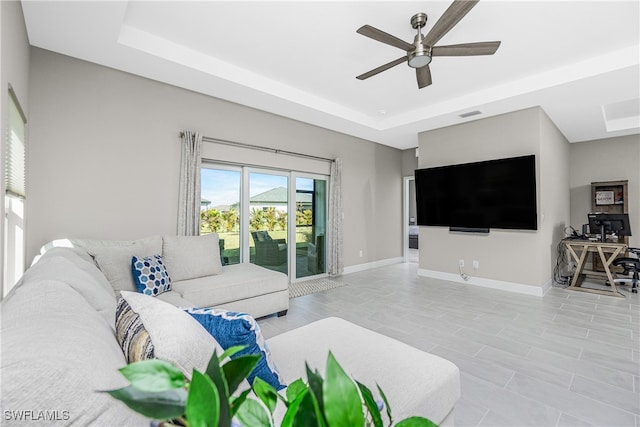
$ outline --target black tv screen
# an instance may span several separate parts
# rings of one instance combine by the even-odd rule
[[[421,169],[415,170],[417,221],[418,225],[431,226],[447,226],[457,229],[487,229],[491,228],[533,230],[537,230],[537,211],[535,155],[517,157]]]

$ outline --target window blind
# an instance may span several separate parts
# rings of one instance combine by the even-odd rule
[[[14,197],[25,198],[26,194],[25,187],[25,121],[24,116],[12,91],[10,89],[9,94],[8,122],[7,135],[7,151],[5,169],[5,175],[6,193]]]

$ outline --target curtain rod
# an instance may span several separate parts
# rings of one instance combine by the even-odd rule
[[[277,149],[256,145],[221,139],[205,136],[201,137],[204,142],[208,142],[217,143],[225,145],[236,146],[244,148],[258,150],[271,152],[277,154],[283,154],[287,155],[318,160],[330,162],[334,162],[334,159],[300,153],[284,150]],[[182,137],[184,133],[181,131],[180,136]]]

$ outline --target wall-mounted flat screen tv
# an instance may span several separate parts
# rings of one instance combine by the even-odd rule
[[[446,226],[461,231],[477,229],[487,230],[491,228],[506,229],[537,230],[537,207],[535,154],[525,156],[421,169],[415,171],[417,223],[424,226]]]

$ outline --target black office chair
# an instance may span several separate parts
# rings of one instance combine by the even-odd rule
[[[615,279],[614,282],[617,283],[627,283],[631,282],[631,289],[632,293],[638,293],[639,276],[640,268],[640,248],[629,248],[629,252],[633,253],[637,257],[618,257],[613,261],[612,265],[621,267],[624,269],[623,274],[627,275],[632,272],[632,278]]]

